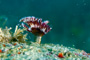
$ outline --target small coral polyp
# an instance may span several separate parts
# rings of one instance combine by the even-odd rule
[[[25,17],[24,18],[20,19],[20,22],[24,22],[21,25],[27,29],[27,31],[28,31],[32,33],[36,36],[36,42],[39,43],[41,42],[41,37],[47,33],[51,30],[50,26],[47,25],[50,22],[46,20],[46,21],[42,22],[42,19],[41,18],[37,18],[33,16]],[[24,23],[26,23],[25,25]],[[26,25],[26,24],[28,24]],[[28,26],[27,26],[28,25]],[[29,26],[29,27],[28,27]]]

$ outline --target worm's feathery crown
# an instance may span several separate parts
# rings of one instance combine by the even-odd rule
[[[42,19],[41,18],[38,19],[38,18],[36,18],[33,16],[31,17],[30,15],[29,17],[24,17],[24,18],[20,19],[20,22],[25,22],[21,24],[21,25],[27,29],[27,31],[28,31],[34,34],[34,35],[41,36],[45,35],[47,33],[51,30],[50,26],[47,25],[50,22],[46,20],[46,21],[42,22]],[[26,23],[25,25],[24,23]],[[26,25],[26,24],[28,24]],[[27,25],[29,25],[27,26]],[[29,27],[28,27],[29,26]]]

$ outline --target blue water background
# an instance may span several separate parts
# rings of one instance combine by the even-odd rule
[[[52,30],[42,38],[42,43],[46,43],[63,44],[65,46],[75,47],[75,48],[84,50],[88,52],[90,52],[90,0],[0,0],[0,14],[1,18],[2,16],[6,18],[2,20],[4,20],[7,19],[7,23],[5,24],[9,27],[11,27],[14,29],[11,31],[14,31],[16,25],[19,24],[19,20],[23,17],[28,16],[34,16],[39,18],[39,17],[43,19],[44,20],[49,20],[50,22],[49,24],[52,28]],[[33,39],[34,39],[32,34],[30,34],[28,35],[30,40],[33,41]],[[2,24],[2,22],[1,20],[0,24]]]

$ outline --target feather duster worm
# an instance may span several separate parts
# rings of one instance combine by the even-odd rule
[[[26,28],[27,30],[28,31],[32,33],[36,36],[36,39],[35,39],[37,43],[39,43],[40,44],[42,36],[44,35],[47,33],[51,30],[51,27],[47,25],[49,23],[49,21],[44,21],[43,23],[41,18],[38,19],[38,18],[35,18],[34,16],[31,17],[30,15],[29,17],[24,17],[24,18],[20,19],[20,22],[24,22],[20,25]],[[28,24],[26,25],[26,24]],[[27,26],[28,25],[28,26]]]

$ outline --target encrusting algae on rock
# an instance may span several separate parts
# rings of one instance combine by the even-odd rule
[[[9,27],[11,28],[6,27],[5,29],[0,28],[0,60],[90,60],[90,54],[85,52],[85,51],[69,47],[66,47],[62,45],[54,44],[40,44],[41,40],[41,37],[47,33],[52,29],[47,25],[48,21],[46,21],[42,22],[42,19],[39,19],[32,16],[31,18],[30,16],[28,17],[22,18],[20,21],[27,24],[28,25],[22,24],[20,25],[24,27],[23,29],[22,29],[18,27],[18,26],[17,24],[14,32],[15,33],[11,33],[11,29],[13,28]],[[25,34],[22,32],[27,31],[28,31],[34,34],[37,38],[36,37],[36,42],[32,42],[28,40],[28,42],[25,40],[27,40],[26,36],[27,38],[27,33]]]

